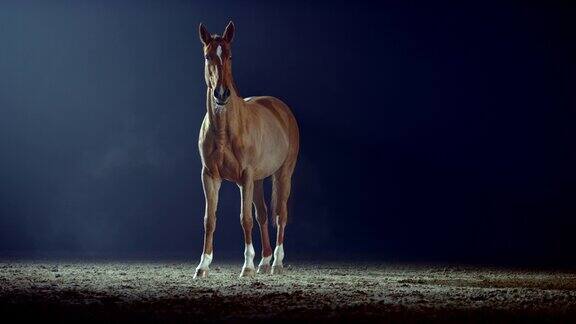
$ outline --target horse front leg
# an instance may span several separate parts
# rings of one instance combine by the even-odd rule
[[[241,198],[241,224],[243,229],[245,242],[245,248],[244,255],[245,259],[240,276],[241,277],[250,277],[254,275],[255,271],[254,263],[253,261],[255,254],[252,242],[252,231],[253,225],[252,208],[254,184],[252,170],[245,170],[240,184]]]
[[[221,179],[211,176],[206,168],[203,168],[202,173],[202,181],[205,198],[204,232],[204,238],[203,251],[200,262],[196,269],[194,279],[208,276],[209,265],[211,264],[213,257],[213,236],[216,224],[216,212],[218,201],[218,196],[221,183]]]

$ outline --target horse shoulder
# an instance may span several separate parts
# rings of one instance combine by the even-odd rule
[[[214,153],[217,149],[214,133],[210,131],[210,127],[209,116],[206,114],[204,118],[200,129],[198,142],[198,146],[201,159],[204,165],[212,164],[210,160],[214,158]]]
[[[206,114],[201,125],[199,133],[198,143],[201,153],[203,149],[209,141],[210,140],[209,123],[209,119],[208,114]]]

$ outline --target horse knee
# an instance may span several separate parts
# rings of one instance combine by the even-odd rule
[[[256,215],[256,219],[260,226],[268,225],[267,224],[268,219],[266,209],[258,209]]]
[[[276,224],[278,227],[283,226],[285,226],[287,222],[287,210],[286,206],[280,206],[276,214]]]
[[[266,226],[267,224],[267,217],[264,215],[258,215],[257,217],[257,221],[260,226]]]
[[[252,215],[241,213],[240,220],[241,218],[241,223],[243,228],[252,228],[253,224],[253,220]]]
[[[284,228],[286,226],[287,222],[287,218],[279,215],[276,218],[276,226],[279,228]]]

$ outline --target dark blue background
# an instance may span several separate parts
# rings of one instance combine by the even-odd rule
[[[348,3],[175,1],[3,1],[0,5],[0,246],[1,255],[39,255],[184,257],[195,260],[201,252],[203,207],[197,137],[205,107],[202,51],[196,28],[202,20],[213,33],[221,33],[229,19],[235,20],[237,31],[233,49],[235,79],[242,96],[275,95],[290,104],[300,124],[302,143],[299,163],[295,174],[286,245],[287,259],[363,258],[381,260],[480,262],[545,265],[574,264],[576,209],[575,134],[576,8],[560,3],[544,5],[510,2],[472,4],[378,3],[352,1]],[[237,187],[227,182],[222,188],[215,242],[217,256],[241,257],[243,249]]]

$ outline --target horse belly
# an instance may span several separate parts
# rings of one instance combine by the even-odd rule
[[[267,134],[276,134],[271,136],[263,136],[259,148],[260,154],[258,154],[258,161],[255,161],[255,178],[260,179],[265,178],[275,173],[283,164],[287,157],[288,153],[289,145],[287,137],[281,128],[275,127],[277,128]]]

